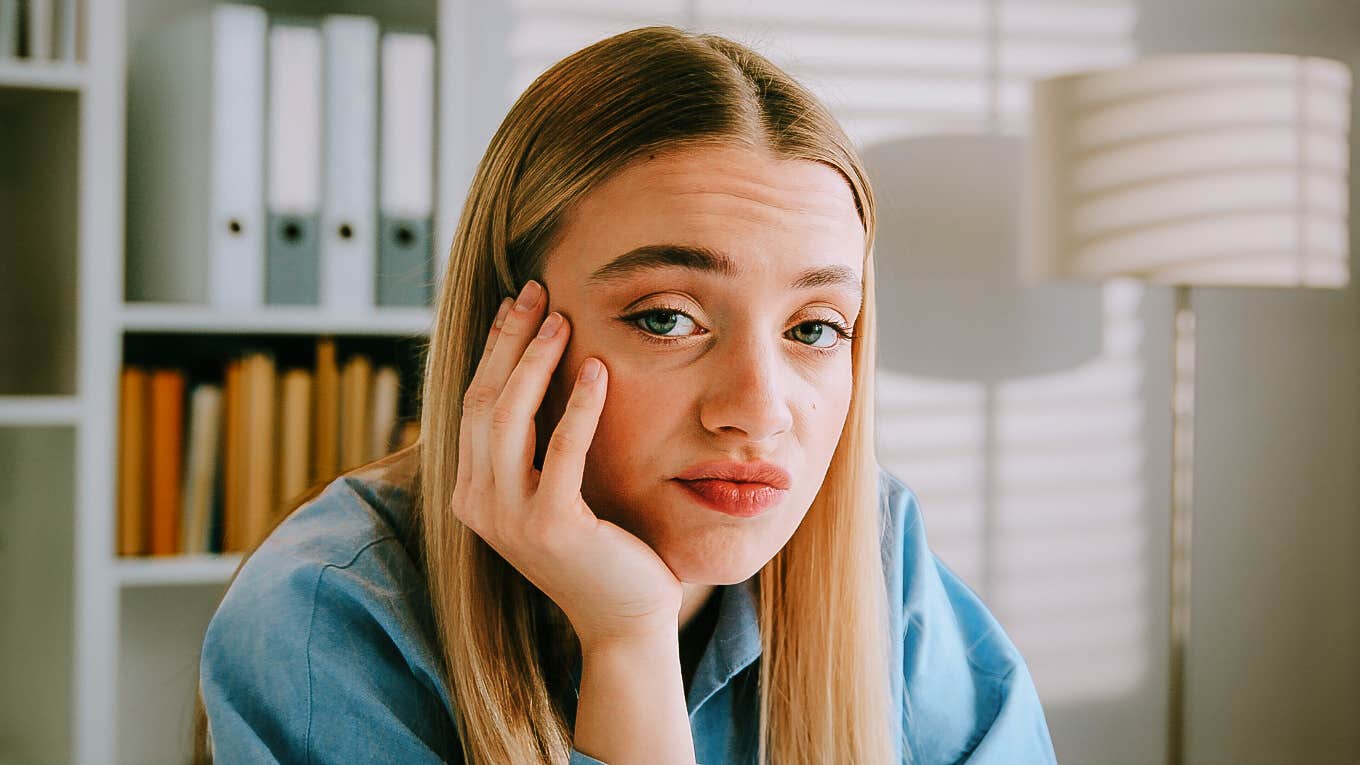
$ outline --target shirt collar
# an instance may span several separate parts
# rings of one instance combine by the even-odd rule
[[[738,673],[754,662],[762,652],[757,605],[757,574],[747,580],[718,588],[721,598],[718,615],[713,631],[696,667],[687,697],[687,707],[690,715]]]
[[[716,588],[714,596],[720,598],[718,615],[711,635],[695,669],[686,701],[688,713],[692,717],[700,706],[716,693],[736,675],[759,658],[762,648],[757,609],[758,574],[742,582]],[[581,668],[579,661],[573,665],[574,697],[579,695]]]

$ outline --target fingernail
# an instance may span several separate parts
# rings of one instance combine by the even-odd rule
[[[494,326],[498,328],[502,327],[512,302],[510,298],[505,298],[502,301],[494,322]]]
[[[562,323],[562,317],[558,312],[554,312],[549,315],[540,328],[537,336],[541,339],[545,339],[553,337],[558,331]]]
[[[596,379],[599,375],[602,365],[597,359],[589,358],[582,365],[580,376],[581,380],[586,381],[591,381]]]
[[[535,305],[541,293],[541,286],[534,280],[529,280],[523,288],[515,305],[518,310],[527,310]]]

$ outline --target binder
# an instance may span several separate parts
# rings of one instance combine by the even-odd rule
[[[0,0],[0,61],[18,57],[19,25],[19,7],[18,0]]]
[[[77,0],[57,0],[60,4],[55,19],[56,32],[55,39],[55,58],[62,61],[73,62],[77,59],[77,40],[78,6]]]
[[[372,17],[347,14],[329,14],[322,19],[325,54],[325,136],[323,209],[320,245],[320,300],[325,309],[350,312],[374,306],[377,230],[376,193],[378,22]]]
[[[377,280],[377,304],[387,306],[427,306],[432,300],[432,228],[434,141],[434,86],[435,78],[434,41],[428,33],[386,32],[381,40],[380,205],[380,238]]]
[[[272,304],[318,304],[318,233],[321,198],[323,59],[321,31],[317,24],[301,20],[275,19],[269,28],[268,163],[268,215],[266,301]]]
[[[264,127],[267,18],[263,8],[234,4],[217,4],[155,27],[133,50],[128,87],[128,244],[127,299],[209,303],[221,306],[252,307],[264,303]]]
[[[52,45],[53,11],[52,0],[28,0],[27,16],[28,22],[28,58],[35,60],[46,60],[51,58]]]

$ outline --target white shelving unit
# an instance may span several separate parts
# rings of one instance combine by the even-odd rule
[[[0,762],[148,765],[186,762],[201,634],[241,556],[205,555],[128,559],[115,556],[119,376],[127,338],[138,335],[265,336],[418,336],[428,334],[432,315],[427,309],[384,309],[338,315],[289,306],[239,313],[200,305],[125,303],[128,54],[145,33],[179,14],[212,5],[214,0],[99,0],[83,3],[84,48],[77,63],[0,61],[0,218],[7,239],[0,249],[0,471],[9,487],[0,496],[0,695]],[[490,0],[352,0],[323,4],[301,0],[244,0],[278,14],[369,13],[388,26],[433,30],[439,49],[435,251],[447,248],[474,165],[509,104],[504,73],[506,11]]]

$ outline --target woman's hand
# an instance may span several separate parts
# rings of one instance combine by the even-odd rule
[[[584,650],[615,642],[677,634],[682,585],[649,545],[617,525],[596,517],[581,495],[583,469],[606,394],[608,375],[599,359],[586,359],[581,372],[598,369],[598,377],[587,381],[578,376],[564,412],[547,445],[541,471],[535,468],[535,415],[570,336],[570,324],[556,311],[545,322],[540,318],[547,303],[544,289],[530,280],[511,309],[508,297],[503,301],[475,373],[464,396],[457,475],[451,506],[454,514],[559,606],[575,628]],[[537,330],[556,325],[557,333],[545,338]]]

